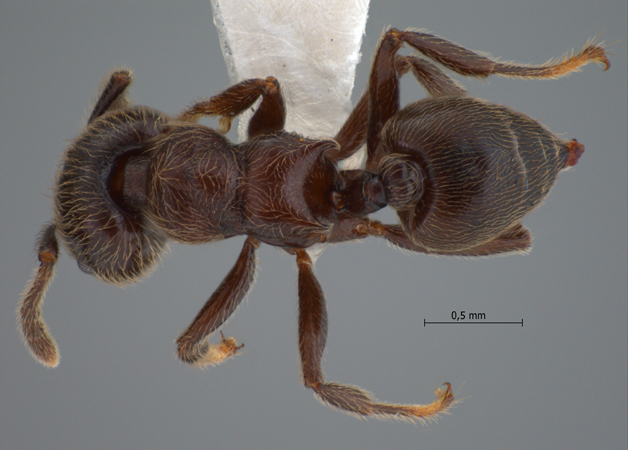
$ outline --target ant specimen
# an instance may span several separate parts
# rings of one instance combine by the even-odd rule
[[[476,256],[529,250],[531,237],[520,221],[547,196],[560,171],[575,164],[585,148],[575,140],[563,141],[531,118],[505,107],[469,97],[464,89],[434,65],[418,57],[397,54],[404,44],[458,74],[482,78],[493,74],[527,78],[557,78],[591,62],[611,67],[602,47],[590,42],[581,53],[536,67],[497,62],[428,33],[390,29],[381,37],[370,73],[369,86],[337,135],[330,140],[314,140],[284,131],[285,108],[278,81],[273,78],[245,80],[171,118],[149,107],[129,105],[124,92],[132,80],[129,71],[113,72],[94,107],[84,131],[65,152],[54,191],[55,218],[42,229],[36,248],[41,263],[19,307],[20,325],[27,344],[38,360],[51,368],[58,364],[58,350],[40,315],[44,293],[52,278],[59,250],[57,234],[83,271],[112,284],[132,283],[152,269],[167,240],[193,245],[247,234],[244,246],[233,268],[177,342],[179,360],[198,366],[217,364],[234,355],[240,348],[234,338],[224,338],[215,346],[206,341],[236,309],[251,287],[257,265],[256,250],[263,241],[296,256],[298,271],[299,322],[298,330],[303,382],[324,402],[354,415],[429,421],[455,403],[450,384],[436,391],[436,400],[428,405],[403,405],[378,402],[360,388],[325,382],[320,365],[328,333],[325,300],[306,249],[319,242],[339,243],[377,235],[404,249],[429,254]],[[399,109],[399,77],[411,71],[430,96]],[[234,145],[224,137],[235,117],[252,106],[261,95],[261,101],[248,127],[248,141]],[[367,148],[366,170],[338,170],[337,162],[354,154],[365,141]],[[388,205],[397,211],[400,225],[385,225],[367,216]],[[195,123],[202,116],[221,117],[217,130]]]

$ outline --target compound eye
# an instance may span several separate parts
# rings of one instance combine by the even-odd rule
[[[396,210],[402,210],[414,208],[423,196],[423,183],[424,177],[423,170],[415,162],[411,161],[400,155],[393,154],[384,158],[380,164],[379,173],[388,205]]]

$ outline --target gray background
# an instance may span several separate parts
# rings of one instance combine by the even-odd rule
[[[626,317],[627,94],[626,1],[531,2],[468,1],[372,2],[354,99],[365,86],[371,55],[383,26],[422,27],[470,48],[520,62],[541,63],[600,34],[609,43],[613,68],[607,73],[595,65],[559,81],[490,80],[482,82],[463,80],[472,95],[509,105],[542,121],[555,132],[585,143],[586,153],[574,170],[563,174],[544,206],[524,220],[535,236],[532,254],[474,261],[403,254],[376,240],[329,248],[317,262],[317,272],[328,299],[330,330],[324,365],[329,380],[360,385],[387,401],[428,403],[442,382],[450,381],[464,402],[433,426],[358,420],[320,405],[300,384],[296,329],[296,271],[293,259],[265,245],[261,250],[258,283],[224,330],[246,344],[243,354],[221,366],[203,371],[185,366],[175,359],[173,339],[185,328],[236,260],[243,238],[197,247],[174,245],[151,278],[125,289],[106,285],[81,273],[64,251],[59,262],[56,278],[47,296],[43,314],[61,350],[61,366],[51,371],[33,361],[16,332],[14,310],[22,290],[37,262],[31,248],[41,225],[51,217],[49,194],[57,163],[68,141],[77,135],[99,83],[112,67],[126,66],[135,69],[132,99],[173,114],[198,97],[212,94],[229,85],[208,2],[140,1],[81,2],[56,0],[47,2],[3,2],[0,11],[0,211],[0,287],[0,449],[222,448],[226,449],[437,448],[500,449],[507,448],[626,449]],[[485,313],[487,320],[524,320],[525,327],[509,325],[423,325],[423,320],[448,320],[452,310]],[[425,95],[411,80],[404,83],[404,103]]]

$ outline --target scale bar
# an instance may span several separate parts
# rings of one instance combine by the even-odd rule
[[[424,318],[424,328],[428,324],[517,324],[523,326],[523,319],[520,321],[462,321],[426,321]]]

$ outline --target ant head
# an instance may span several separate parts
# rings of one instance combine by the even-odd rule
[[[150,270],[165,245],[165,235],[152,229],[141,212],[125,202],[120,188],[124,175],[122,161],[128,160],[133,154],[140,152],[141,144],[161,132],[168,118],[155,110],[142,107],[113,111],[100,117],[88,125],[84,133],[71,144],[64,154],[55,189],[55,220],[59,233],[69,252],[76,259],[81,270],[110,283],[125,284],[135,281],[140,276]]]

